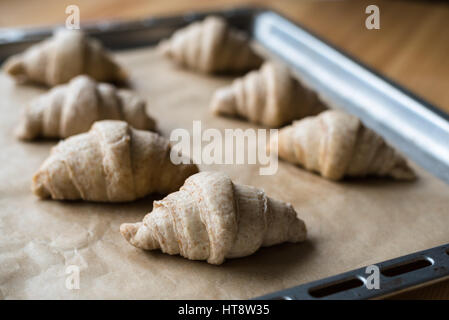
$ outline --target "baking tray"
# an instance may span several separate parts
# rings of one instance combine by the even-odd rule
[[[113,50],[127,49],[153,45],[163,38],[167,37],[177,29],[211,14],[222,16],[233,26],[249,34],[258,45],[285,62],[309,85],[319,92],[321,97],[332,105],[345,109],[361,118],[365,124],[376,131],[415,162],[443,181],[449,183],[449,119],[448,115],[396,84],[375,72],[327,43],[302,26],[292,22],[278,13],[262,8],[241,8],[232,10],[189,13],[179,16],[151,18],[130,22],[105,22],[83,26],[86,32],[102,41],[105,46]],[[362,268],[263,296],[259,299],[356,299],[379,298],[449,278],[449,244],[375,264],[380,270],[381,289],[369,290],[365,284],[367,280],[366,268]],[[0,30],[0,62],[10,55],[22,51],[27,47],[51,35],[54,26],[36,29],[12,29]]]

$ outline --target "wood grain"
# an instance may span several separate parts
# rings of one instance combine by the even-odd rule
[[[273,1],[263,0],[258,1],[224,0],[209,1],[205,0],[170,1],[126,0],[97,1],[79,0],[43,0],[39,1],[13,0],[2,0],[0,4],[0,27],[47,25],[63,23],[66,18],[65,7],[73,3],[80,7],[82,23],[108,19],[133,19],[156,15],[174,14],[178,12],[227,7],[246,4],[260,5],[277,10],[293,20],[299,22],[325,39],[379,72],[383,74],[424,98],[442,110],[449,112],[449,7],[446,3],[438,1],[312,1],[284,0]],[[442,299],[449,298],[449,281],[441,283],[402,294],[395,298],[408,299]],[[368,4],[375,4],[379,6],[381,14],[381,30],[367,30],[364,25],[366,16],[365,9]]]

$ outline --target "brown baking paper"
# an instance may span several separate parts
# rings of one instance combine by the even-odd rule
[[[221,170],[227,172],[235,182],[252,185],[264,189],[269,196],[291,202],[308,227],[309,234],[307,242],[296,244],[284,244],[260,250],[250,257],[230,260],[219,266],[154,252],[141,251],[128,244],[119,233],[120,223],[140,221],[152,208],[153,196],[128,204],[104,204],[40,200],[30,192],[31,177],[46,157],[55,141],[28,143],[18,141],[13,133],[21,111],[30,99],[46,90],[42,88],[15,85],[11,79],[0,74],[0,160],[0,298],[53,299],[185,299],[250,298],[378,262],[423,249],[449,242],[449,187],[414,165],[420,179],[411,183],[397,182],[385,179],[352,180],[338,183],[325,180],[316,175],[284,162],[280,162],[278,172],[271,176],[260,176],[257,165],[201,165],[201,170]],[[255,126],[245,122],[211,115],[207,107],[213,91],[231,80],[230,78],[210,77],[178,69],[169,62],[161,58],[151,48],[118,53],[118,60],[130,70],[133,87],[140,95],[148,99],[149,113],[158,120],[158,128],[164,136],[169,137],[171,130],[180,127],[192,130],[192,120],[201,120],[204,128],[250,128]],[[80,269],[79,290],[69,285],[74,274],[71,265]]]

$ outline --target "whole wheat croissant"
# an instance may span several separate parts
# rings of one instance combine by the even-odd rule
[[[356,117],[337,110],[328,110],[315,117],[308,117],[280,130],[278,141],[279,148],[278,153],[280,157],[290,162],[301,165],[309,170],[319,172],[323,176],[332,180],[338,180],[346,176],[365,176],[369,175],[384,176],[390,176],[396,179],[410,180],[415,178],[415,174],[406,161],[399,153],[385,142],[383,138],[368,128]]]
[[[146,112],[146,103],[130,91],[123,89],[118,89],[107,83],[98,83],[86,76],[82,75],[74,78],[68,84],[56,86],[48,92],[33,100],[24,110],[21,121],[16,132],[19,138],[30,140],[40,137],[53,138],[65,138],[72,135],[88,131],[95,121],[109,119],[124,120],[136,129],[149,130],[155,130],[155,122]]]
[[[171,38],[162,42],[159,47],[163,54],[182,66],[205,73],[234,72],[242,72],[253,68],[257,68],[261,63],[262,59],[252,51],[247,39],[242,33],[229,27],[224,19],[215,16],[211,16],[200,22],[195,22],[186,27],[175,32]]]
[[[175,165],[171,162],[169,141],[155,133],[133,129],[126,122],[114,120],[104,120],[94,124],[89,132],[73,136],[61,142],[51,150],[51,154],[45,161],[33,178],[32,188],[34,193],[41,198],[65,199],[72,200],[81,199],[90,201],[107,202],[117,202],[132,201],[154,192],[166,194],[177,190],[188,176],[198,172],[196,165],[192,164],[185,164]]]
[[[291,75],[287,67],[271,62],[265,62],[259,71],[252,71],[242,78],[235,80],[230,86],[219,89],[215,92],[211,102],[211,109],[213,113],[217,114],[243,117],[254,123],[261,124],[270,127],[277,127],[303,117],[317,114],[326,108],[318,97],[316,93],[304,86]]]
[[[57,31],[52,37],[37,44],[31,47],[22,53],[10,57],[5,63],[3,68],[7,73],[21,81],[28,81],[53,86],[67,82],[74,77],[81,74],[86,74],[99,81],[110,82],[123,82],[126,78],[125,72],[116,64],[98,41],[87,37],[82,31],[61,29]]]
[[[285,242],[298,242],[306,239],[306,228],[304,222],[298,218],[294,209],[290,204],[269,198],[264,192],[256,188],[244,185],[234,184],[226,174],[218,172],[201,172],[188,178],[179,191],[169,195],[162,200],[154,202],[153,211],[144,217],[143,222],[122,224],[120,230],[125,239],[136,247],[148,250],[160,249],[164,252],[172,255],[177,254],[192,260],[206,260],[212,264],[221,264],[225,258],[236,258],[250,255],[263,246],[269,246]]]

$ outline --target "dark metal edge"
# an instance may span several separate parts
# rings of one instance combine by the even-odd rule
[[[427,285],[449,278],[449,244],[439,246],[375,264],[380,270],[380,289],[368,289],[366,285],[367,277],[372,274],[366,272],[366,267],[357,269],[290,288],[255,298],[255,300],[297,300],[301,299],[312,300],[331,300],[354,299],[378,299],[387,297],[400,292]],[[350,279],[360,279],[364,284],[357,288],[339,292],[318,298],[311,295],[310,291],[314,289],[326,286],[344,281]],[[422,259],[430,261],[430,265],[419,269],[394,276],[386,276],[381,272],[393,266],[401,265]]]

